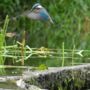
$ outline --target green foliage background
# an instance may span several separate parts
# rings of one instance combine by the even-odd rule
[[[10,21],[7,32],[17,32],[17,37],[11,38],[7,38],[7,44],[10,45],[14,44],[17,40],[19,41],[21,40],[23,31],[25,30],[27,35],[26,36],[26,44],[30,45],[30,47],[34,47],[39,48],[43,46],[49,48],[54,48],[58,49],[62,48],[62,44],[64,41],[65,45],[65,48],[70,49],[72,49],[74,45],[76,49],[90,49],[90,12],[90,0],[0,0],[0,26],[2,27],[4,19],[5,19],[6,15],[9,15]],[[27,10],[30,10],[33,4],[35,3],[38,2],[42,4],[48,11],[50,15],[55,23],[54,25],[48,24],[47,26],[45,23],[38,21],[34,21],[29,19],[25,17],[21,17],[16,20],[12,20],[12,18],[17,16],[23,13]]]

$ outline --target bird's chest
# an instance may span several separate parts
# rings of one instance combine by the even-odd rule
[[[46,12],[45,14],[45,12],[41,10],[42,11],[38,10],[34,10],[34,11],[28,14],[27,16],[32,19],[36,19],[44,21],[47,21],[49,17],[48,16]]]
[[[48,20],[48,16],[45,10],[44,11],[42,10],[36,9],[38,10],[34,10],[34,15],[37,16],[37,19],[40,19],[45,21]]]

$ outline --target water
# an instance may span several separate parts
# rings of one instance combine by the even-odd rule
[[[0,90],[23,90],[19,88],[16,84],[14,78],[18,79],[18,77],[21,77],[22,73],[25,69],[21,68],[4,68],[6,69],[3,68],[1,69],[0,70]],[[9,80],[9,77],[11,77],[13,78]],[[6,78],[6,82],[5,80]]]
[[[0,90],[17,90],[18,88],[15,84],[8,82],[4,82],[6,83],[0,83]]]

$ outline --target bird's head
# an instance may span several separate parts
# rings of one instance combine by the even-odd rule
[[[36,10],[37,11],[41,10],[42,9],[44,8],[38,3],[37,3],[33,5],[31,11],[31,12]]]

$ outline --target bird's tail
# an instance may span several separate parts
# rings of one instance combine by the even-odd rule
[[[50,21],[53,25],[54,23],[51,17],[49,15]]]

